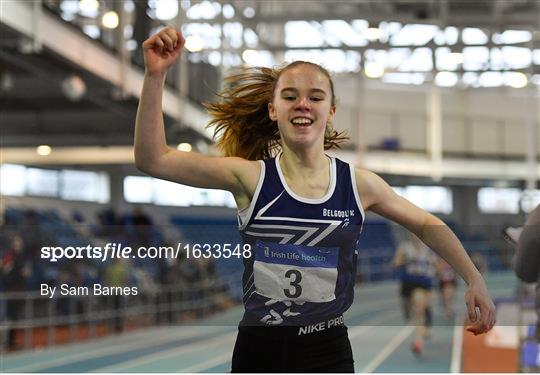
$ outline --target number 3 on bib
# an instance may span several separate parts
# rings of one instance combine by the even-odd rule
[[[255,248],[255,258],[253,266],[255,288],[258,294],[278,301],[289,300],[300,302],[328,302],[335,299],[335,291],[337,278],[338,248],[319,248],[288,244],[280,244],[257,241]]]
[[[284,293],[286,297],[291,298],[297,298],[301,296],[302,290],[300,283],[302,280],[302,275],[300,271],[296,270],[287,270],[285,273],[285,277],[288,278],[292,278],[294,279],[290,282],[290,286],[293,288],[293,292],[291,292],[291,289],[284,289]]]

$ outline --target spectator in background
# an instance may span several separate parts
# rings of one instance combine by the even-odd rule
[[[536,305],[536,309],[539,319],[536,329],[536,337],[540,343],[540,204],[532,212],[529,216],[522,231],[517,244],[517,250],[514,262],[514,270],[516,274],[523,282],[530,283],[537,282]]]
[[[152,236],[153,234],[153,223],[151,219],[141,208],[136,206],[133,211],[131,218],[132,223],[135,227],[134,237],[130,239],[136,248],[142,246],[147,247],[151,245],[154,245]]]
[[[7,292],[25,292],[27,281],[30,275],[30,267],[25,257],[24,251],[25,245],[21,236],[17,234],[12,237],[10,249],[3,255],[1,265],[1,272],[6,293]],[[7,318],[12,324],[23,317],[24,309],[24,300],[20,298],[12,298],[8,297],[6,303],[6,312]],[[9,349],[16,349],[16,329],[10,328],[8,332],[8,340],[7,345]]]
[[[136,206],[133,211],[132,215],[133,225],[149,226],[153,225],[153,221],[152,220],[140,207]]]
[[[109,240],[115,239],[119,233],[119,220],[116,213],[113,208],[109,208],[98,213],[96,219],[96,224],[93,230],[93,234],[98,237],[105,238]]]
[[[42,246],[46,242],[40,225],[39,226],[38,216],[35,210],[30,209],[24,212],[23,228],[22,229],[24,233],[25,238],[24,245],[24,255],[30,259],[34,262],[37,262],[39,259],[39,253]]]
[[[110,287],[123,287],[127,286],[128,270],[126,263],[126,260],[119,258],[114,258],[106,267],[104,271],[104,280],[106,285]],[[113,308],[115,316],[114,319],[114,328],[116,332],[123,332],[123,319],[122,315],[123,300],[122,295],[113,295],[108,298],[113,298]]]
[[[436,271],[436,255],[414,234],[410,233],[410,240],[403,241],[398,248],[393,263],[394,267],[401,270],[401,295],[403,304],[403,308],[406,319],[412,318],[416,326],[415,338],[411,345],[411,349],[414,354],[420,354],[423,349],[423,342],[424,338],[429,336],[429,332],[431,325],[431,315],[430,302],[432,286]]]
[[[73,223],[77,224],[81,224],[81,225],[85,223],[85,218],[83,214],[78,209],[74,209],[71,213],[71,218],[73,222]]]
[[[446,317],[450,319],[454,316],[453,301],[454,299],[455,289],[457,285],[457,280],[455,271],[453,269],[444,259],[440,258],[437,263],[437,274],[439,281],[439,287],[441,295],[441,298]]]

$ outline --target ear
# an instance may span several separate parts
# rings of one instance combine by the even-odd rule
[[[327,123],[332,123],[336,112],[336,106],[331,106],[327,119]]]
[[[275,109],[275,108],[272,102],[269,102],[268,104],[268,108],[269,116],[272,121],[277,121],[277,115]]]

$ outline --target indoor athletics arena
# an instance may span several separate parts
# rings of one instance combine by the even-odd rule
[[[277,325],[320,306],[335,306],[341,295],[342,257],[347,256],[347,297],[352,304],[341,319],[301,326],[297,335],[321,334],[332,325],[347,325],[355,372],[403,373],[540,372],[535,285],[518,279],[512,264],[527,217],[540,203],[540,0],[0,0],[0,176],[0,373],[146,372],[226,373],[231,370],[233,350],[246,304],[265,298],[268,314],[259,320],[266,326]],[[246,201],[248,219],[289,220],[262,233],[273,247],[253,247],[242,237],[269,225],[249,224],[241,236],[236,200],[229,191],[188,186],[145,173],[135,167],[134,138],[137,110],[151,55],[163,60],[174,55],[162,87],[144,99],[162,108],[165,138],[175,157],[202,161],[185,170],[169,167],[170,175],[183,175],[188,182],[202,175],[208,178],[198,186],[216,187],[209,170],[215,171],[216,181],[223,172],[207,158],[220,156],[206,103],[216,103],[229,75],[250,67],[278,68],[297,60],[319,64],[330,72],[337,103],[332,126],[350,138],[341,148],[327,151],[322,196],[348,190],[356,211],[322,208],[323,219],[305,219],[303,208],[282,217],[264,217],[271,205],[255,210],[270,185],[251,173],[256,201]],[[363,211],[364,189],[357,170],[374,171],[394,190],[373,189],[378,198],[384,190],[391,202],[411,202],[422,209],[403,210],[410,223],[417,211],[440,218],[455,233],[471,259],[470,270],[483,276],[495,306],[497,323],[488,333],[475,336],[467,330],[466,283],[441,259],[396,222],[374,212],[384,201]],[[291,151],[285,149],[282,162],[243,162],[274,175],[289,202],[324,205],[324,199],[304,198],[290,187],[280,168]],[[271,100],[291,102],[308,117],[330,101],[326,96],[314,98],[294,86],[289,95]],[[335,229],[361,233],[348,243],[346,256],[342,247],[305,254]],[[402,288],[412,269],[407,262],[420,262],[428,285],[405,295]],[[143,42],[168,26],[180,31],[186,44],[165,37],[145,51]],[[139,136],[142,145],[151,144],[162,132],[158,127]],[[308,133],[318,128],[285,122],[291,131]],[[352,166],[336,172],[336,157]],[[300,350],[288,341],[276,350]],[[424,250],[422,263],[410,253]],[[321,71],[310,68],[329,87]],[[285,372],[302,371],[292,363]],[[282,77],[298,79],[290,69]]]

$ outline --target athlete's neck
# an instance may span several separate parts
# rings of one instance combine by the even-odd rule
[[[329,164],[328,159],[323,150],[314,150],[310,152],[307,150],[300,152],[291,150],[286,147],[284,147],[279,161],[281,169],[287,179],[294,180],[310,180],[315,178],[319,181],[325,181],[329,182]]]

